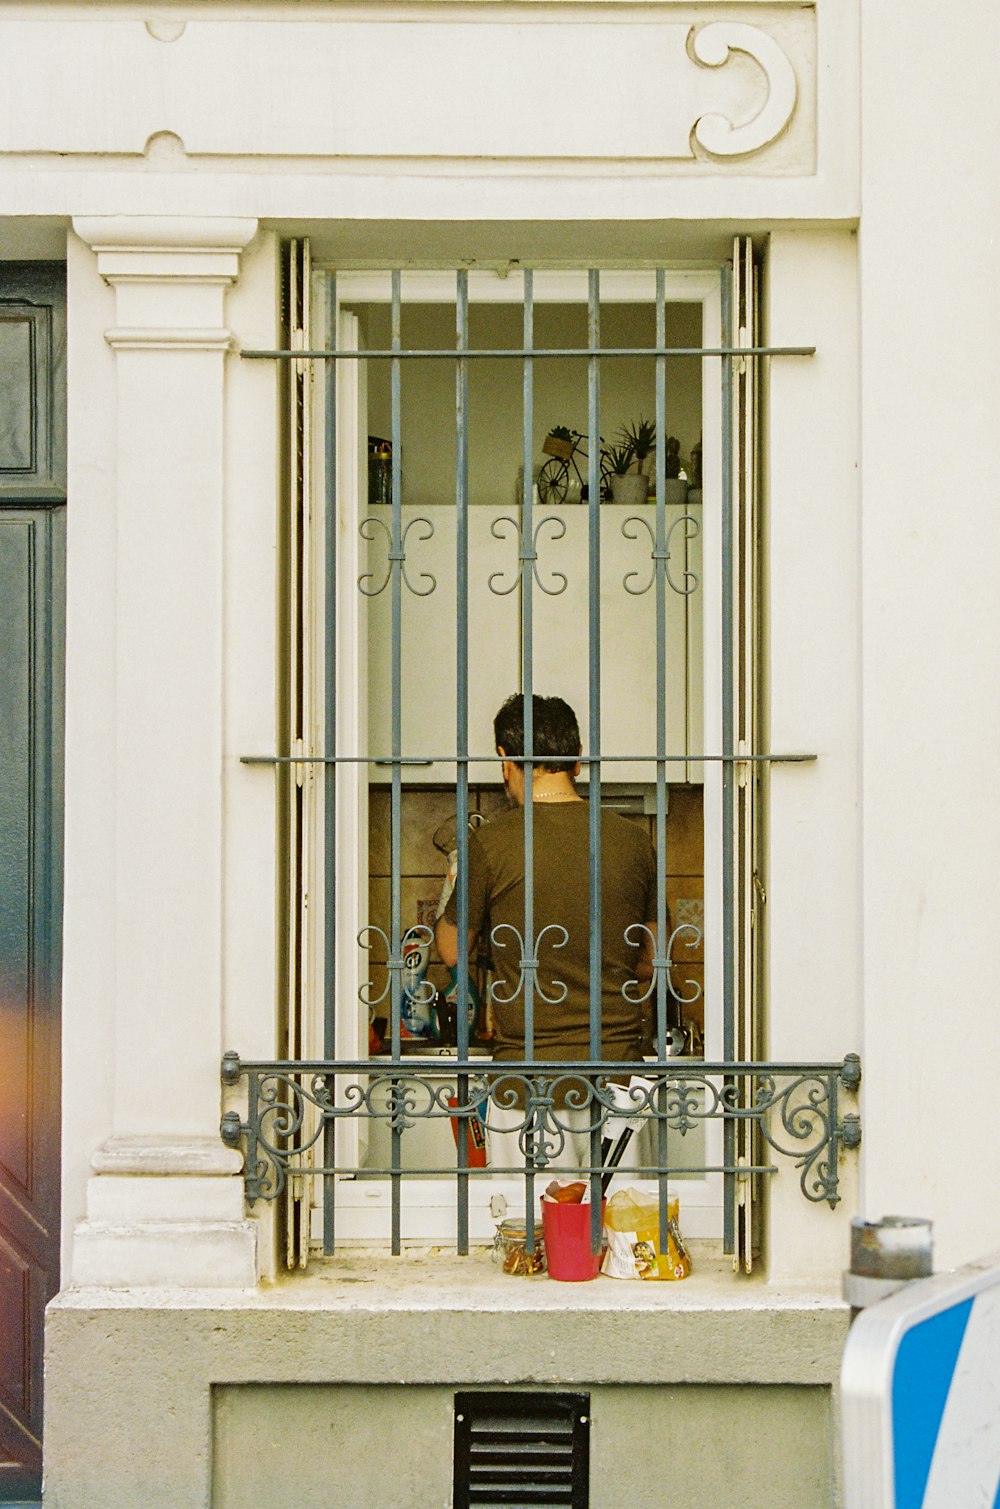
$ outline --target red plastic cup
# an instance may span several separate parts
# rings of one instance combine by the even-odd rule
[[[542,1199],[541,1205],[548,1277],[561,1281],[584,1281],[594,1279],[599,1274],[602,1258],[601,1250],[594,1254],[591,1250],[591,1204],[565,1204]],[[606,1201],[602,1200],[601,1212],[603,1220]]]

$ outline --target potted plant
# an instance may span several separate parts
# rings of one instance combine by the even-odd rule
[[[651,468],[656,442],[656,423],[641,416],[637,422],[622,427],[619,433],[621,442],[630,446],[638,472],[648,477]]]
[[[656,440],[656,423],[641,416],[638,421],[621,427],[619,434],[622,447],[630,447],[634,465],[630,469],[649,478],[655,466]],[[684,504],[689,484],[682,474],[679,439],[669,435],[664,438],[665,488],[665,504]],[[637,501],[634,494],[629,501]],[[650,488],[647,482],[647,497]]]
[[[615,503],[636,506],[645,502],[648,492],[648,478],[635,469],[635,454],[631,440],[624,440],[605,449],[603,459],[609,473],[612,498]]]

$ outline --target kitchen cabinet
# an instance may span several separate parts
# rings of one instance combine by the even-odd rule
[[[629,509],[610,504],[600,510],[600,642],[602,754],[620,757],[603,766],[602,783],[653,782],[656,764],[621,756],[656,754],[656,608],[650,528],[655,528],[655,508]],[[403,587],[401,650],[403,755],[413,757],[437,755],[455,746],[457,510],[449,505],[402,509],[407,575],[415,591]],[[501,701],[521,685],[522,590],[517,577],[519,511],[469,508],[469,748],[472,755],[493,756],[492,718]],[[589,749],[589,516],[586,507],[535,508],[537,577],[533,590],[535,692],[565,697],[578,713],[584,750]],[[684,755],[701,748],[701,643],[700,504],[666,509],[672,582],[686,594],[667,584],[664,647],[667,753]],[[373,592],[388,579],[388,531],[378,525],[369,531],[367,601],[369,751],[380,756],[391,753],[391,588]],[[403,778],[410,784],[454,783],[454,762],[406,767]],[[666,771],[670,781],[700,780],[700,768],[673,762]],[[470,780],[497,779],[496,765],[476,763],[470,767]],[[389,780],[389,767],[372,767],[372,782]]]

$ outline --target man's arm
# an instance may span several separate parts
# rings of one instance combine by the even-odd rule
[[[436,922],[434,932],[435,942],[439,956],[444,964],[452,968],[456,967],[458,962],[458,927],[443,914]],[[468,949],[471,953],[478,937],[478,930],[470,930],[468,937]]]
[[[459,935],[457,923],[457,899],[454,888],[457,881],[457,855],[451,855],[452,862],[442,897],[447,899],[435,924],[434,933],[436,947],[442,962],[451,969],[457,967],[459,950]],[[485,865],[477,833],[470,833],[468,849],[468,919],[476,919],[480,925],[468,930],[468,949],[470,953],[475,945],[486,910]]]

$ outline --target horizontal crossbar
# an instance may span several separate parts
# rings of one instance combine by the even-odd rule
[[[737,764],[760,763],[805,763],[817,761],[818,755],[809,753],[757,754],[692,754],[658,755],[641,754],[577,756],[517,755],[516,764],[528,764],[536,760],[551,765],[559,763],[584,765],[645,762],[650,764],[714,762]],[[499,757],[495,754],[478,756],[449,753],[435,756],[368,756],[246,755],[240,757],[240,763],[248,765],[313,764],[329,765],[344,764],[367,764],[382,767],[424,767],[440,763],[464,765],[482,763],[495,764]]]
[[[466,348],[347,349],[317,349],[297,350],[286,348],[268,349],[246,348],[238,353],[244,359],[348,361],[381,360],[547,359],[634,358],[742,358],[750,356],[813,356],[817,349],[813,346],[627,347],[606,348],[589,346],[560,348]]]

